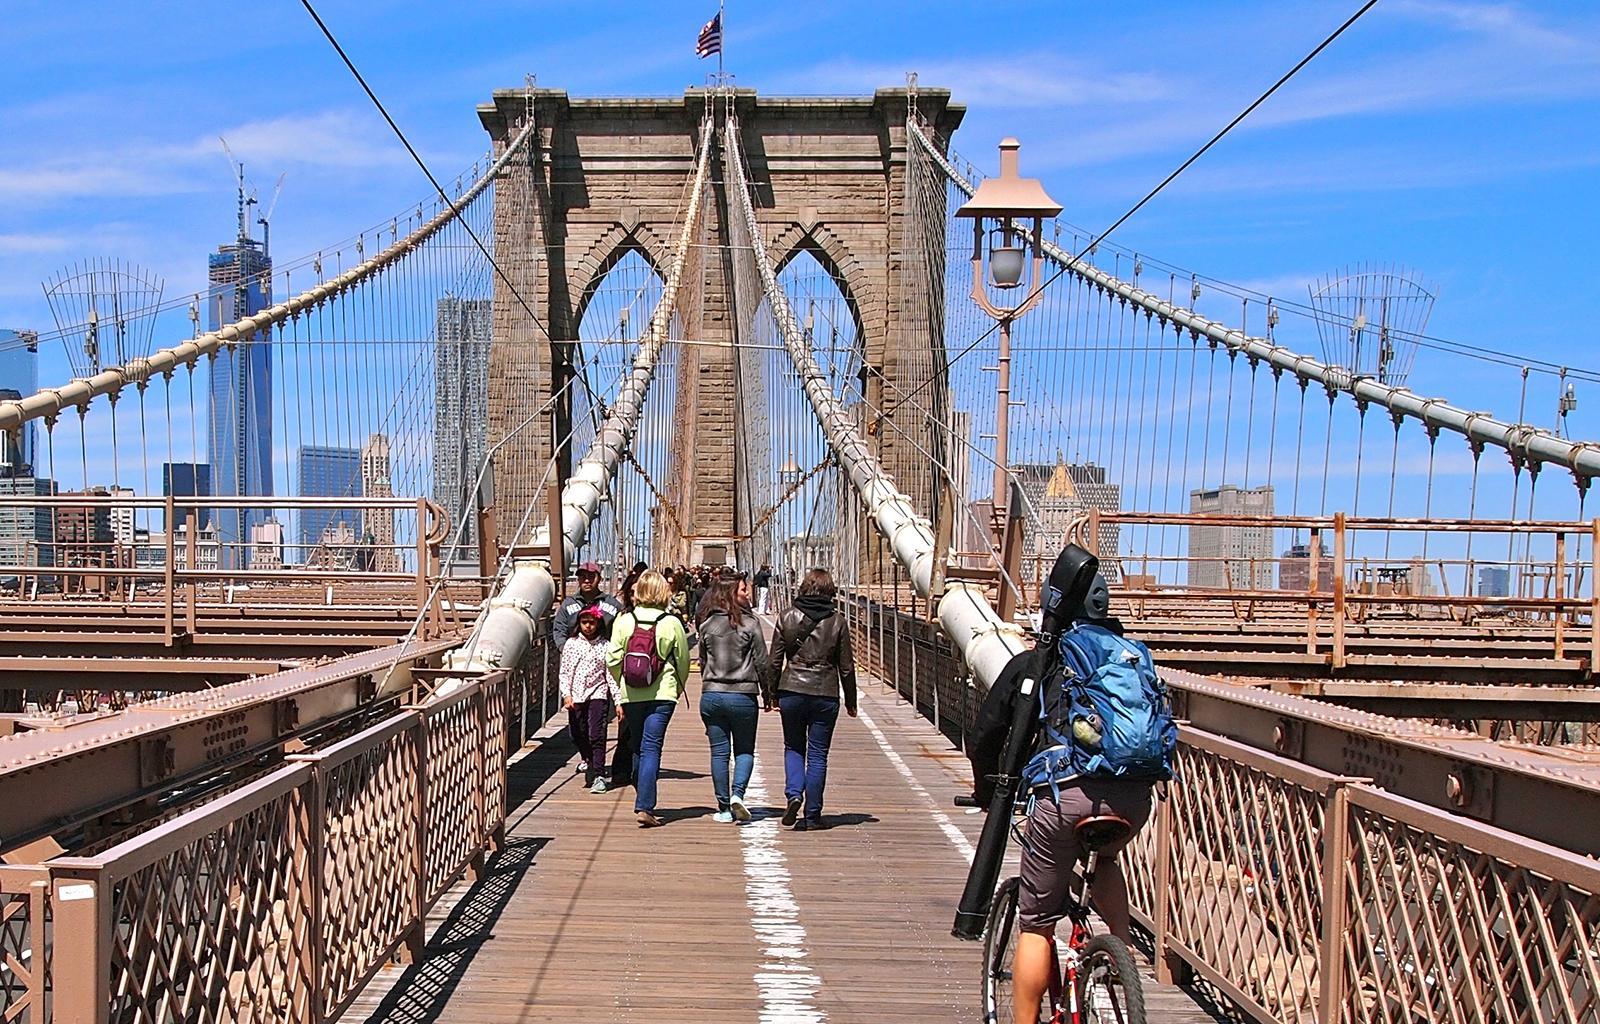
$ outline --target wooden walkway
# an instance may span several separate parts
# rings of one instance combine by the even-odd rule
[[[554,719],[512,764],[507,846],[478,885],[458,884],[433,912],[426,958],[416,966],[386,968],[345,1015],[344,1021],[422,1022],[773,1022],[978,1022],[979,945],[950,938],[949,929],[981,820],[951,807],[970,772],[960,752],[884,685],[864,678],[860,718],[841,717],[830,760],[826,813],[837,825],[821,833],[792,833],[777,822],[783,800],[781,735],[776,714],[762,716],[750,802],[758,819],[745,827],[714,823],[706,738],[694,702],[679,705],[670,726],[659,805],[667,826],[643,831],[634,823],[632,789],[597,796],[584,790],[571,743]],[[1179,989],[1159,988],[1148,978],[1152,1021],[1179,1024],[1216,1020]]]

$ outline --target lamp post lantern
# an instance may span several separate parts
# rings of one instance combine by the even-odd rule
[[[972,300],[998,323],[999,340],[994,483],[992,507],[997,537],[1003,537],[1008,498],[1008,445],[1012,322],[1036,307],[1042,299],[1042,222],[1059,214],[1062,208],[1045,191],[1039,180],[1018,176],[1018,140],[1008,137],[1000,141],[1000,175],[983,181],[969,201],[956,211],[956,215],[973,221]],[[1011,305],[999,305],[990,299],[983,269],[986,234],[988,238],[988,283],[1001,292],[1025,286],[1022,299]]]

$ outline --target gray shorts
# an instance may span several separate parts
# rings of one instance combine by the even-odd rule
[[[1084,779],[1060,790],[1060,802],[1052,800],[1047,790],[1039,793],[1025,830],[1028,843],[1022,854],[1019,899],[1020,926],[1027,931],[1050,931],[1063,917],[1076,862],[1084,853],[1073,828],[1081,818],[1110,812],[1127,819],[1136,833],[1149,819],[1153,789],[1150,782],[1109,779]],[[1103,857],[1115,855],[1125,843],[1101,852]]]

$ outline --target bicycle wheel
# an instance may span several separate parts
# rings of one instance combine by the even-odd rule
[[[984,935],[984,968],[982,985],[983,1017],[984,1024],[1011,1024],[1015,1021],[1012,962],[1020,930],[1018,923],[1018,895],[1020,878],[1012,877],[1001,883],[993,899]],[[1048,992],[1042,1001],[1039,1021],[1050,1021],[1052,1012]]]
[[[1146,1020],[1141,977],[1126,944],[1114,935],[1102,934],[1091,937],[1080,950],[1077,997],[1082,1021],[1088,1024],[1144,1024]]]

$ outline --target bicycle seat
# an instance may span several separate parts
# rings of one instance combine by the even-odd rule
[[[1125,842],[1131,837],[1134,831],[1132,824],[1121,816],[1107,813],[1082,817],[1074,826],[1074,832],[1082,846],[1089,851],[1097,853]]]

